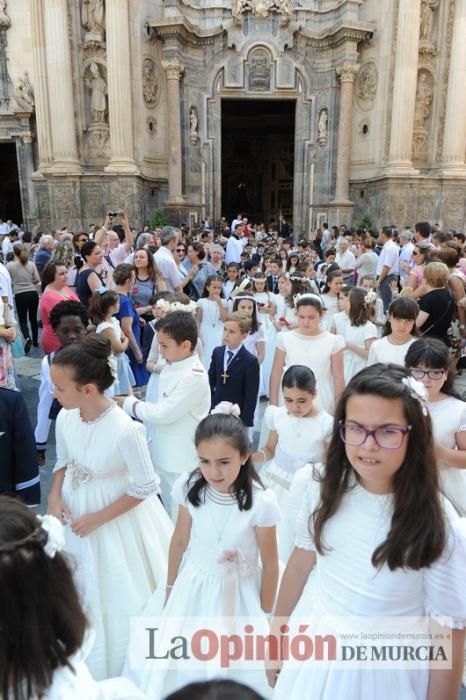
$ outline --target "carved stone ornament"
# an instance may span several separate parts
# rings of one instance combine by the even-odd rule
[[[369,109],[372,107],[377,91],[378,78],[376,66],[372,63],[365,64],[367,65],[362,66],[359,72],[356,85],[356,96],[359,106],[363,109]]]
[[[255,16],[263,18],[267,17],[271,13],[281,14],[289,16],[292,9],[291,4],[291,0],[237,0],[236,9],[232,13],[237,16],[248,12]]]
[[[33,88],[29,79],[28,73],[29,72],[25,71],[24,76],[19,79],[18,85],[16,89],[16,94],[15,96],[18,102],[24,103],[32,110],[35,105]]]
[[[430,83],[429,78],[427,73],[423,72],[419,74],[416,94],[415,113],[414,125],[415,129],[426,129],[426,122],[431,113],[433,97],[433,89]]]
[[[192,145],[196,145],[198,141],[198,117],[196,107],[192,106],[189,113],[190,131],[190,142]]]
[[[184,66],[179,59],[174,59],[172,60],[166,60],[162,61],[162,66],[166,73],[168,80],[173,79],[179,81],[184,71]]]
[[[6,12],[6,0],[0,0],[0,29],[8,29],[11,25],[11,21],[9,17]]]
[[[318,141],[319,145],[323,147],[323,146],[327,145],[328,139],[328,112],[327,108],[322,108],[319,115],[318,126]]]
[[[359,66],[355,64],[349,63],[344,63],[336,69],[337,76],[338,76],[341,82],[354,82],[355,77],[359,70]]]
[[[264,48],[259,48],[251,52],[249,59],[249,89],[255,91],[269,91],[270,89],[271,78],[270,73],[270,57],[268,52]]]
[[[154,107],[157,102],[159,90],[155,64],[151,58],[145,58],[143,64],[143,74],[142,78],[143,96],[145,104],[150,107]]]
[[[83,0],[81,11],[81,19],[83,27],[86,29],[86,41],[102,41],[105,28],[105,11],[104,0]]]
[[[421,41],[431,42],[434,23],[434,14],[439,5],[439,0],[421,0],[420,30],[419,36]]]
[[[96,62],[92,62],[89,67],[88,72],[88,77],[85,78],[86,85],[91,92],[91,124],[102,124],[107,122],[107,84],[105,79],[101,74],[101,69]]]

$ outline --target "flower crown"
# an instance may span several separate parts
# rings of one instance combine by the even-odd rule
[[[163,299],[156,301],[156,308],[161,310],[168,314],[174,312],[179,311],[195,315],[197,307],[194,301],[190,301],[188,305],[178,301],[171,302]]]
[[[55,516],[50,515],[40,516],[36,516],[39,521],[40,525],[24,538],[0,545],[0,553],[11,552],[25,545],[32,543],[37,543],[42,545],[45,553],[49,558],[54,558],[56,553],[63,549],[65,543],[64,530],[63,526]]]

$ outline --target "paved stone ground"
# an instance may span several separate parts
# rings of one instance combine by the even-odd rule
[[[20,358],[15,361],[16,366],[20,377],[20,387],[26,401],[33,426],[36,424],[36,412],[38,391],[40,382],[40,369],[42,353],[39,349],[33,348],[28,357]],[[55,462],[55,441],[54,428],[52,427],[49,438],[46,464],[41,470],[41,482],[42,498],[41,511],[45,511],[47,495],[49,491],[51,482],[53,466]],[[466,370],[463,375],[457,378],[455,386],[458,392],[462,395],[466,390]],[[463,686],[459,700],[466,700],[466,662],[465,665],[465,672],[463,678]],[[261,402],[261,418],[265,407],[265,402]],[[256,432],[254,442],[256,443],[258,439],[258,435]],[[465,661],[466,659],[466,648],[465,650]]]

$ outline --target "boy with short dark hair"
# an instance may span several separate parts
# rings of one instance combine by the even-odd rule
[[[259,386],[260,374],[259,364],[256,357],[245,348],[243,344],[251,328],[251,320],[239,312],[234,312],[227,317],[224,326],[223,336],[225,344],[214,349],[209,370],[209,380],[211,393],[212,409],[224,400],[239,405],[242,420],[247,427],[252,428],[254,424],[254,414],[256,406]]]
[[[198,331],[196,322],[192,315],[183,311],[174,311],[158,321],[155,326],[160,353],[168,363],[160,372],[159,385],[159,400],[155,403],[143,402],[131,396],[117,401],[129,415],[147,424],[155,424],[157,428],[157,438],[149,445],[155,469],[161,480],[162,499],[167,510],[174,516],[177,505],[171,499],[171,491],[174,483],[181,473],[195,469],[198,465],[198,458],[194,443],[194,434],[198,424],[209,413],[210,403],[210,392],[207,374],[195,350],[198,339]]]

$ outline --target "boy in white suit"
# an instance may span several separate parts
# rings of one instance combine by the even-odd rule
[[[207,374],[195,352],[198,336],[197,324],[192,315],[176,310],[157,322],[156,329],[160,352],[167,362],[160,375],[159,384],[159,400],[155,403],[138,401],[135,397],[126,397],[122,402],[118,401],[129,415],[145,423],[155,423],[157,427],[157,434],[151,449],[155,469],[161,480],[162,499],[167,510],[172,516],[176,515],[176,506],[172,503],[171,490],[174,483],[181,473],[195,469],[198,465],[198,458],[194,443],[194,434],[197,426],[210,410],[210,388]]]

